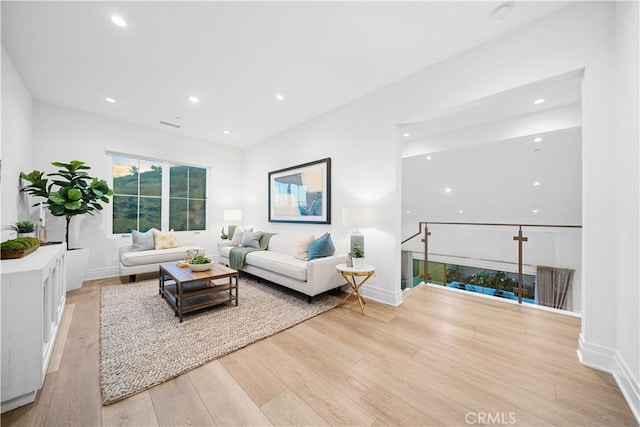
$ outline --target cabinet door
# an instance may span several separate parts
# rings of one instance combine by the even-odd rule
[[[2,311],[1,315],[2,323],[2,379],[2,397],[3,401],[38,390],[41,385],[42,342],[43,306],[42,278],[40,270],[28,272],[2,275]]]

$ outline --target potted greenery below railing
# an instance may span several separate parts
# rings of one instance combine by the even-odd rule
[[[45,205],[54,217],[65,217],[65,240],[67,251],[67,291],[79,288],[82,284],[89,259],[89,249],[77,249],[71,250],[69,233],[71,219],[75,216],[94,213],[103,209],[102,203],[109,203],[108,197],[114,194],[105,180],[90,176],[87,171],[91,168],[81,161],[73,160],[68,163],[52,162],[53,166],[60,168],[57,172],[45,174],[39,170],[35,170],[27,174],[21,172],[20,177],[31,183],[20,190],[34,196],[38,196],[46,199]]]

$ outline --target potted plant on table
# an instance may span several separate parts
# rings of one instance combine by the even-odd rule
[[[33,222],[29,220],[18,221],[15,225],[8,226],[8,228],[17,232],[17,237],[34,237],[35,227]]]
[[[352,252],[353,267],[356,268],[362,268],[364,265],[364,251],[360,243],[356,242],[352,245]]]
[[[210,269],[213,263],[211,259],[204,256],[197,256],[192,259],[188,261],[189,266],[191,270],[195,272],[200,271],[206,271]]]
[[[90,167],[81,161],[73,160],[68,163],[52,162],[52,165],[59,168],[58,172],[45,174],[39,170],[35,170],[27,174],[21,172],[20,177],[31,183],[20,190],[34,196],[42,197],[46,199],[45,205],[54,217],[65,217],[65,241],[67,250],[71,250],[69,232],[71,219],[76,216],[98,212],[103,209],[102,203],[109,203],[109,198],[113,193],[106,181],[89,175]],[[76,289],[81,286],[89,256],[88,249],[84,249],[84,254],[80,255],[78,249],[72,252],[78,252],[77,257],[82,259],[77,261],[67,258],[67,290]],[[78,269],[72,272],[71,268]]]

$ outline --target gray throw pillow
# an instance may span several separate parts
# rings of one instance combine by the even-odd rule
[[[152,250],[155,248],[155,242],[153,233],[154,229],[151,229],[144,233],[134,230],[132,232],[132,245],[131,252],[135,251]]]
[[[240,246],[245,247],[260,248],[259,242],[262,235],[261,231],[252,232],[250,231],[244,231],[240,245]]]

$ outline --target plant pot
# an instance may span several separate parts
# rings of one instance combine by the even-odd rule
[[[197,264],[193,264],[189,263],[189,267],[193,272],[197,272],[206,271],[210,270],[213,263],[211,262],[212,263]]]
[[[354,257],[352,258],[353,262],[353,268],[359,269],[364,267],[364,258],[360,258]]]
[[[80,249],[75,249],[67,250],[65,255],[66,259],[65,261],[66,267],[66,290],[69,291],[79,289],[82,285],[85,278],[86,271],[89,263],[90,252],[90,248],[84,248]]]
[[[17,235],[18,238],[23,237],[36,237],[35,234],[35,232],[18,232]]]

